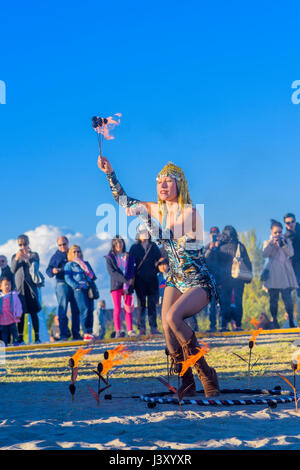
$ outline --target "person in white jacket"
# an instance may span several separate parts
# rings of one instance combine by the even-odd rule
[[[270,311],[273,318],[273,323],[275,328],[280,328],[277,319],[279,296],[280,292],[288,315],[290,327],[295,327],[293,311],[294,307],[291,294],[292,290],[298,288],[298,284],[296,278],[290,258],[293,256],[294,252],[292,244],[289,239],[283,238],[283,227],[281,223],[272,219],[271,222],[271,235],[270,239],[264,242],[262,256],[269,259],[265,269],[265,274],[264,285],[268,290],[270,298]]]

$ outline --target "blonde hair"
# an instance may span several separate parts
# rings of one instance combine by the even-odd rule
[[[76,249],[80,250],[82,256],[82,251],[80,246],[78,245],[73,245],[69,248],[67,256],[68,261],[72,261],[74,258],[73,253],[74,249]]]
[[[168,176],[176,180],[176,185],[177,189],[178,203],[182,210],[185,204],[192,204],[192,202],[189,191],[186,178],[182,169],[176,165],[172,162],[168,162],[163,168],[158,175],[157,179]],[[165,212],[165,202],[161,200],[158,195],[158,210],[161,215]]]

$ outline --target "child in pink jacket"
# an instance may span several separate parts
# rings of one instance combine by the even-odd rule
[[[18,323],[22,314],[22,306],[17,292],[11,290],[12,288],[10,279],[7,277],[2,277],[0,280],[0,288],[1,292],[0,299],[0,327],[2,331],[2,339],[6,346],[10,343],[10,339],[12,335],[14,345],[18,345],[18,333],[16,323]]]

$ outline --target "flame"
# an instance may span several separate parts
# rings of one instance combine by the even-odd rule
[[[112,367],[122,364],[127,357],[128,357],[130,353],[126,348],[124,345],[120,345],[118,346],[112,350],[108,351],[108,355],[109,357],[103,361],[102,362],[103,369],[101,374],[105,375],[106,374],[107,374]],[[116,355],[120,355],[123,356],[119,359],[114,359]]]
[[[264,331],[263,330],[262,328],[257,329],[259,330],[254,331],[250,340],[251,341],[253,342],[253,347],[254,347],[257,336],[262,332],[260,331]]]
[[[119,117],[117,119],[110,116],[106,118],[104,118],[106,122],[105,122],[100,126],[96,127],[95,130],[97,133],[102,134],[105,139],[110,140],[114,139],[114,138],[111,134],[110,136],[110,131],[114,129],[116,126],[120,124],[120,117],[123,115],[120,113],[115,113],[114,117],[115,116]]]
[[[199,352],[194,355],[189,356],[186,360],[181,362],[182,366],[181,372],[180,372],[179,376],[182,377],[190,367],[194,366],[197,361],[208,352],[210,348],[209,347],[205,342],[199,341],[204,345],[200,348],[195,348],[199,350]]]
[[[78,364],[83,355],[87,354],[93,349],[91,348],[84,350],[81,346],[76,353],[72,356],[72,358],[74,361],[74,367],[78,367]]]
[[[250,322],[256,329],[258,329],[259,323],[258,319],[257,321],[253,316]]]

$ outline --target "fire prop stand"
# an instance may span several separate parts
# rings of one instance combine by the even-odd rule
[[[222,406],[267,405],[271,408],[275,408],[279,403],[290,403],[294,402],[294,397],[290,391],[282,390],[280,386],[274,388],[274,390],[254,389],[224,389],[220,390],[220,394],[269,395],[271,396],[264,398],[226,399],[207,399],[187,398],[181,399],[181,405],[215,406]],[[172,391],[168,392],[153,393],[146,395],[142,395],[139,397],[141,401],[147,402],[149,408],[154,408],[158,404],[170,404],[179,405],[179,400],[176,396],[171,397],[167,397],[168,395],[172,395]],[[197,394],[204,394],[204,391],[197,391]]]

